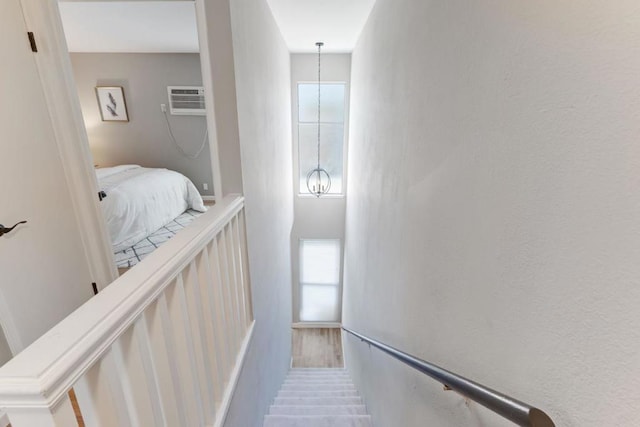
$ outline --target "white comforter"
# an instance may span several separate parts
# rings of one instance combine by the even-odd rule
[[[186,177],[180,173],[164,169],[143,168],[137,165],[124,165],[114,167],[97,169],[96,172],[100,189],[108,196],[102,200],[101,205],[107,224],[113,246],[114,252],[123,250],[142,240],[190,208],[202,212],[206,211],[202,198],[194,184]]]

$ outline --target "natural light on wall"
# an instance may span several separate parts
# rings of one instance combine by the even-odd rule
[[[340,318],[339,307],[340,263],[340,240],[329,239],[319,240],[301,239],[300,244],[300,291],[301,295],[300,314],[300,320],[304,322],[338,322]]]
[[[345,129],[344,125],[345,115],[345,83],[321,83],[321,141],[320,148],[321,164],[331,177],[331,188],[328,194],[343,194],[343,189],[344,137]],[[298,88],[299,164],[299,194],[308,194],[306,180],[308,172],[317,167],[318,121],[318,83],[299,83]]]

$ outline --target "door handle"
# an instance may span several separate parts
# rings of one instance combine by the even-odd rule
[[[1,223],[0,226],[0,236],[2,236],[10,232],[19,225],[21,224],[25,224],[28,222],[26,221],[21,221],[8,228],[4,227]]]

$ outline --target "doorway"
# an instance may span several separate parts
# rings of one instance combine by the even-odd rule
[[[206,205],[214,204],[215,173],[212,159],[218,157],[210,148],[214,135],[209,134],[203,75],[206,71],[200,56],[199,27],[197,4],[192,1],[165,1],[161,2],[129,1],[100,2],[86,1],[61,1],[60,10],[78,97],[85,126],[100,198],[100,213],[104,218],[112,251],[119,274],[128,271],[207,209]]]

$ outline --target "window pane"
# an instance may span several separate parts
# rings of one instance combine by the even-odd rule
[[[321,167],[328,171],[331,177],[331,188],[328,194],[341,194],[343,190],[342,186],[343,170],[343,155],[344,125],[340,124],[323,124],[321,127],[321,134],[320,155]],[[309,172],[317,167],[317,124],[299,124],[299,171],[300,193],[309,193],[306,183],[306,177]]]
[[[300,320],[304,322],[335,322],[339,321],[338,304],[338,291],[339,287],[336,285],[301,285],[301,291]]]
[[[344,123],[345,101],[345,84],[341,83],[321,83],[321,122]],[[298,85],[299,119],[297,120],[301,123],[307,122],[312,123],[317,123],[318,119],[317,115],[318,111],[318,88],[317,83],[304,83]]]
[[[300,283],[311,284],[331,284],[335,285],[339,284],[340,278],[340,240],[300,240]]]

